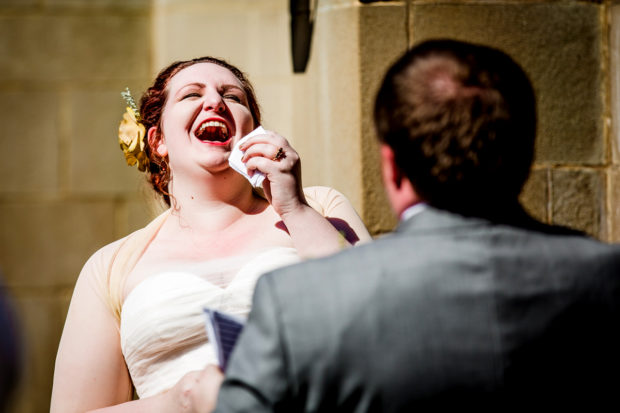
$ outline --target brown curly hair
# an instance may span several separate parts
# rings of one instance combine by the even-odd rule
[[[147,131],[154,126],[161,130],[161,120],[163,111],[168,95],[167,87],[169,80],[181,70],[198,63],[212,63],[230,70],[241,83],[247,98],[249,108],[256,126],[260,125],[261,119],[260,110],[253,87],[244,73],[236,67],[221,59],[206,56],[183,61],[177,61],[160,71],[152,85],[145,92],[141,98],[139,111],[141,116],[141,121]],[[149,159],[148,178],[155,191],[161,195],[166,203],[170,206],[170,195],[168,189],[171,178],[170,171],[166,157],[160,156],[155,149],[162,137],[161,133],[157,133],[154,142],[148,142],[145,150]]]

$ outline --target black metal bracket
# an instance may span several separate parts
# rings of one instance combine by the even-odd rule
[[[314,21],[310,4],[310,0],[290,0],[290,13],[291,41],[293,68],[293,73],[304,73],[309,59]]]

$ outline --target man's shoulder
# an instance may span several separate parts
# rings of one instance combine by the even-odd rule
[[[282,289],[299,289],[303,284],[308,288],[328,288],[333,282],[362,284],[377,276],[410,270],[411,282],[431,276],[437,272],[435,267],[446,267],[462,259],[479,262],[507,258],[511,261],[523,260],[553,265],[560,269],[573,265],[592,266],[592,270],[601,269],[620,270],[620,245],[601,242],[574,230],[537,223],[520,226],[493,223],[488,221],[457,216],[431,210],[421,213],[399,226],[395,231],[364,245],[357,246],[327,257],[307,261],[275,271],[269,276],[277,278]]]
[[[614,249],[618,247],[613,244],[608,244],[594,239],[583,232],[563,226],[545,224],[531,217],[524,212],[512,220],[500,221],[478,217],[466,216],[451,212],[430,207],[427,207],[413,218],[401,224],[397,231],[404,234],[419,236],[432,236],[461,238],[470,236],[478,238],[495,238],[504,236],[514,238],[529,238],[543,242],[572,245],[579,244],[588,248],[597,249]]]
[[[273,277],[282,278],[300,277],[304,278],[313,274],[322,274],[328,268],[334,277],[338,274],[342,275],[354,271],[359,266],[361,261],[370,260],[382,254],[384,250],[384,240],[374,240],[374,241],[349,248],[325,257],[309,259],[295,264],[274,270],[269,274]]]
[[[569,259],[582,260],[591,260],[598,256],[608,256],[617,258],[620,254],[620,244],[609,243],[598,240],[580,231],[565,227],[546,224],[533,220],[530,224],[522,226],[499,226],[497,232],[505,235],[507,239],[517,241],[516,248],[522,247],[528,253],[534,256],[541,254],[555,255]]]
[[[392,233],[379,239],[361,245],[355,246],[326,257],[312,259],[278,269],[264,275],[259,279],[259,283],[268,283],[274,294],[283,300],[295,303],[297,295],[304,295],[303,300],[327,300],[331,299],[343,302],[348,300],[347,295],[372,289],[377,279],[387,272],[395,272],[391,264],[400,261],[399,267],[410,267],[409,259],[402,259],[409,254],[409,258],[418,259],[406,251],[411,247],[410,241],[400,234]]]

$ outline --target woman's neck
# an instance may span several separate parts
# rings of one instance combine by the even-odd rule
[[[207,232],[221,231],[245,216],[258,213],[264,210],[267,205],[266,201],[254,194],[251,186],[245,178],[233,171],[231,170],[222,173],[201,178],[204,181],[197,185],[197,179],[176,179],[171,183],[171,187],[173,215],[178,216],[179,226]]]

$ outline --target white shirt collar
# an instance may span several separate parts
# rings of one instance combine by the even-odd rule
[[[423,203],[424,202],[419,202],[409,207],[404,211],[402,213],[400,217],[400,221],[405,221],[414,216],[418,214],[427,208],[427,204]]]

